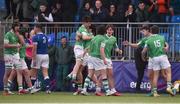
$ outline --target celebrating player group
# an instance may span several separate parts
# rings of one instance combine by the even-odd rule
[[[72,95],[89,95],[88,90],[87,90],[92,81],[96,86],[95,95],[98,96],[121,96],[122,94],[117,91],[115,87],[113,72],[113,67],[111,59],[111,53],[114,49],[118,54],[122,54],[122,50],[118,46],[116,37],[112,35],[114,35],[114,26],[109,24],[105,26],[103,25],[97,25],[96,32],[92,31],[91,21],[91,17],[84,17],[81,25],[78,29],[76,33],[76,42],[74,48],[74,52],[76,61],[73,69],[71,73],[67,77],[70,81],[77,86],[77,90]],[[42,33],[42,26],[37,24],[34,28],[35,35],[33,36],[32,65],[31,74],[28,72],[26,62],[25,64],[24,58],[25,50],[27,46],[24,42],[23,33],[19,33],[19,24],[13,24],[12,30],[5,34],[4,43],[5,52],[4,56],[5,62],[5,72],[3,81],[4,83],[4,90],[3,95],[15,94],[9,90],[12,84],[12,80],[17,76],[18,87],[19,89],[18,94],[35,93],[41,89],[34,87],[34,83],[37,78],[37,73],[38,69],[42,70],[43,75],[46,88],[46,93],[51,94],[50,83],[50,79],[48,73],[49,64],[48,49],[48,39],[46,35]],[[162,74],[164,79],[167,83],[167,87],[166,90],[170,95],[174,96],[179,89],[179,81],[176,81],[174,85],[171,82],[171,66],[169,62],[166,54],[168,51],[169,46],[166,42],[163,36],[159,36],[159,30],[158,26],[152,26],[150,27],[145,25],[139,30],[145,37],[137,43],[131,43],[125,40],[122,44],[125,46],[138,47],[143,47],[141,54],[142,60],[147,61],[148,59],[148,72],[149,78],[151,85],[151,92],[147,95],[156,97],[159,96],[157,86],[159,74]],[[27,84],[29,88],[27,89],[23,89],[22,81],[24,75]],[[87,74],[86,78],[83,78],[82,71],[85,70],[85,66],[87,66]],[[105,93],[102,92],[105,91]]]

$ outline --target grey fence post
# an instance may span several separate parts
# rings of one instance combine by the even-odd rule
[[[172,32],[172,60],[175,61],[175,27],[176,23],[173,27]]]
[[[129,24],[129,22],[127,23],[127,27],[129,34],[129,41],[131,44],[132,40],[132,26],[133,25]],[[130,61],[132,56],[131,51],[131,47],[129,47],[128,50],[129,50],[128,53],[128,58]]]

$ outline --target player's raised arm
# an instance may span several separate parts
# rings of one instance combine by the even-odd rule
[[[134,48],[138,48],[139,46],[139,44],[137,43],[131,43],[127,41],[123,41],[123,45],[125,46],[129,46]]]
[[[82,33],[82,39],[85,40],[91,40],[93,38],[93,34],[92,36],[85,34],[87,33]]]

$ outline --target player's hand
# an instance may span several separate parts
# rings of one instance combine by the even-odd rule
[[[123,41],[123,45],[128,46],[129,44],[129,42],[127,41]]]
[[[107,62],[105,58],[103,61],[106,66],[107,64]]]
[[[20,44],[16,44],[16,48],[21,48],[21,45]]]
[[[169,48],[168,47],[164,47],[164,51],[167,52],[168,52]]]
[[[120,50],[119,49],[118,54],[122,54],[123,52],[124,51]]]
[[[44,17],[45,17],[45,14],[44,13],[40,14]]]
[[[38,21],[38,16],[37,17],[36,15],[35,20]]]

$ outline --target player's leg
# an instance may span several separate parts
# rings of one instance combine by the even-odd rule
[[[50,79],[48,73],[48,69],[46,67],[42,67],[42,71],[43,75],[46,88],[46,93],[51,93],[50,88]]]
[[[157,86],[159,75],[159,73],[161,69],[161,65],[159,64],[161,60],[160,61],[159,57],[155,57],[157,58],[153,58],[151,62],[152,62],[153,74],[152,86],[152,90],[151,91],[154,97],[158,97],[159,96],[157,90]]]
[[[77,89],[73,94],[73,95],[77,95],[80,94],[81,90],[82,90],[83,78],[82,72],[84,68],[85,67],[81,65],[80,69],[78,70],[77,77],[76,84],[78,88]]]
[[[8,86],[8,79],[10,75],[13,68],[12,57],[12,55],[8,55],[6,54],[4,55],[5,65],[5,72],[3,77],[3,81],[4,87],[3,95],[10,95],[9,91],[10,89]]]
[[[41,89],[36,89],[32,84],[30,77],[30,73],[28,69],[27,65],[24,59],[21,59],[22,66],[22,70],[23,72],[22,73],[25,79],[25,81],[28,87],[27,91],[31,93],[32,94],[40,90]]]
[[[10,92],[10,88],[8,86],[8,77],[9,77],[12,70],[13,69],[9,69],[6,67],[3,79],[4,88],[3,95],[6,95],[4,96],[9,95],[10,95],[9,90]]]
[[[23,74],[21,73],[23,73],[21,60],[19,54],[16,54],[14,55],[13,55],[12,59],[13,57],[13,61],[15,68],[15,69],[17,73],[17,77],[18,89],[18,93],[21,94],[25,94],[28,92],[24,90],[23,87]]]
[[[162,69],[164,69],[166,77],[167,85],[167,89],[166,90],[169,94],[173,95],[172,88],[171,90],[172,86],[171,79],[172,81],[171,76],[171,66],[166,55],[162,55],[164,56],[161,56],[161,64],[160,62]]]
[[[78,46],[79,47],[75,46],[74,48],[74,52],[76,60],[76,62],[73,68],[73,69],[72,73],[68,75],[68,78],[72,78],[72,80],[76,80],[78,71],[79,70],[81,65],[82,65],[82,61],[84,50],[83,48]]]
[[[114,82],[113,73],[113,68],[111,59],[106,59],[107,63],[106,67],[107,65],[107,72],[106,70],[107,74],[107,77],[109,84],[110,89],[113,96],[120,96],[121,94],[120,93],[116,91]]]
[[[72,80],[76,80],[77,74],[79,70],[81,65],[82,65],[82,60],[80,59],[76,59],[76,62],[73,68],[72,75]]]
[[[97,70],[97,73],[99,71],[102,79],[102,84],[107,96],[111,95],[111,92],[109,86],[109,82],[108,82],[106,69],[102,67],[102,69],[100,70]]]
[[[95,74],[94,75],[92,78],[92,81],[96,84],[96,88],[95,95],[98,96],[104,96],[104,95],[101,91],[102,84],[102,80],[101,76],[96,77],[98,76]]]
[[[32,60],[31,67],[32,69],[30,71],[31,80],[33,87],[35,83],[37,79],[38,68],[39,70],[40,68],[40,64],[41,60],[37,59],[39,58],[37,56],[35,60]]]
[[[166,71],[165,70],[161,70],[160,73],[164,81],[167,82],[167,78]]]
[[[11,72],[9,77],[8,78],[8,86],[10,89],[13,83],[13,81],[17,75],[16,70],[13,69]]]
[[[33,87],[35,83],[37,79],[37,77],[38,69],[34,68],[33,67],[30,71],[31,80]]]
[[[93,70],[95,69],[88,69],[88,74],[86,78],[85,79],[83,88],[81,92],[81,94],[86,95],[88,95],[87,90],[87,89],[89,85],[92,80],[92,76],[93,77],[95,71]]]
[[[46,93],[49,93],[47,94],[51,93],[50,86],[50,79],[48,74],[49,62],[49,56],[47,55],[42,55],[42,57],[40,54],[39,59],[41,57],[41,62],[43,62],[39,65],[42,67],[42,71],[43,75],[46,88]]]
[[[116,91],[114,81],[113,75],[113,71],[112,68],[109,67],[107,70],[107,77],[109,84],[110,89],[113,96],[120,96],[121,94]]]
[[[153,96],[155,97],[159,96],[157,92],[157,86],[159,75],[159,70],[153,70],[153,76],[152,89]]]
[[[168,93],[171,93],[169,94],[173,95],[172,89],[171,76],[171,68],[170,67],[166,69],[167,83],[167,89],[166,89]]]

